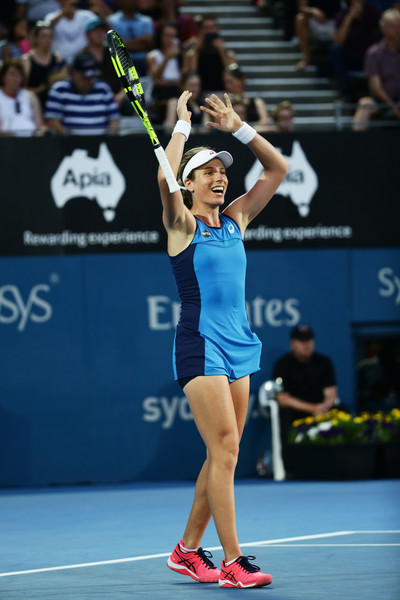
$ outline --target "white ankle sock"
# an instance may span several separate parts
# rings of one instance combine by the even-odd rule
[[[192,549],[186,548],[182,540],[179,543],[180,547],[183,552],[197,552],[198,548],[194,549]]]
[[[225,562],[225,565],[228,566],[230,565],[237,560],[238,557],[239,559],[239,556],[234,559],[228,562]]]

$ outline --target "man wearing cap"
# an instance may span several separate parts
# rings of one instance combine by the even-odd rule
[[[284,392],[278,394],[278,400],[280,408],[281,435],[284,451],[288,432],[294,420],[311,415],[314,416],[328,412],[334,406],[337,396],[336,378],[333,365],[330,358],[315,351],[314,331],[307,325],[298,325],[291,330],[290,339],[291,352],[285,354],[276,361],[273,368],[273,379],[281,378]]]
[[[109,85],[114,94],[114,98],[118,105],[127,97],[117,76],[116,78],[115,70],[110,59],[110,55],[106,43],[106,33],[108,29],[107,23],[98,16],[88,21],[85,28],[88,45],[84,48],[83,52],[91,55],[96,63],[98,72],[101,79]]]
[[[106,82],[96,79],[97,71],[97,64],[91,55],[83,53],[76,56],[72,66],[70,79],[57,82],[50,88],[46,103],[45,116],[47,125],[58,134],[85,135],[112,135],[118,133],[119,117],[118,108],[114,100],[113,92]]]

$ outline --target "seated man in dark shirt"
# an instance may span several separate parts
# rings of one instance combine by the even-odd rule
[[[315,351],[314,333],[310,327],[305,325],[301,325],[292,329],[290,336],[291,351],[278,359],[275,363],[273,369],[273,379],[281,378],[283,390],[277,397],[280,409],[281,438],[285,465],[288,469],[287,444],[287,438],[292,422],[297,419],[326,413],[335,405],[337,397],[337,389],[334,368],[330,358]]]
[[[380,23],[383,39],[371,46],[367,50],[364,70],[369,80],[369,85],[371,96],[362,97],[359,101],[353,121],[353,129],[359,131],[367,129],[370,119],[374,117],[385,120],[400,120],[400,10],[394,9],[388,9],[381,16]]]

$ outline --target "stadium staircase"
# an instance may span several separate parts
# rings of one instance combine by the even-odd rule
[[[304,71],[297,71],[293,66],[302,57],[297,43],[285,41],[280,30],[276,28],[273,17],[266,16],[257,8],[250,4],[251,0],[186,0],[186,4],[182,7],[181,11],[192,16],[210,13],[217,18],[226,46],[235,51],[239,65],[246,75],[246,92],[250,97],[262,97],[270,111],[277,103],[288,99],[294,106],[296,113],[295,119],[296,129],[335,129],[341,127],[340,106],[337,102],[337,93],[335,85],[331,78],[320,76],[315,66],[310,66]]]

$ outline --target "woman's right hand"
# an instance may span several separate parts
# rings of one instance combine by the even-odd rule
[[[178,100],[177,107],[177,114],[178,120],[183,120],[191,123],[191,111],[188,110],[187,103],[192,95],[193,94],[186,89],[181,95]]]

